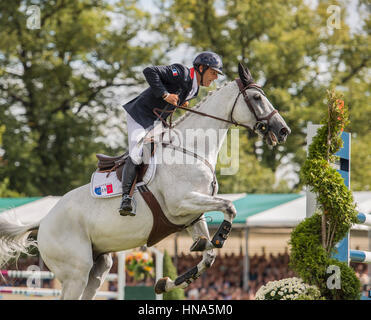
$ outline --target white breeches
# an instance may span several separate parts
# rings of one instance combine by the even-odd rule
[[[129,154],[133,162],[137,165],[141,164],[143,161],[143,140],[141,143],[137,143],[146,135],[146,130],[139,124],[127,113],[126,114],[127,124],[128,136],[129,150]]]

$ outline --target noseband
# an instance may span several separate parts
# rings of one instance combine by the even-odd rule
[[[239,97],[241,93],[242,94],[247,105],[250,110],[254,115],[256,120],[256,123],[253,129],[256,132],[260,133],[264,135],[268,132],[269,128],[269,122],[275,113],[279,112],[275,109],[270,113],[267,116],[259,117],[256,112],[247,95],[246,90],[253,88],[258,89],[265,97],[265,95],[260,86],[255,83],[251,83],[246,86],[245,87],[240,79],[235,79],[238,85],[239,89],[239,93],[236,99],[232,108],[231,116],[231,120],[234,124],[242,126],[247,127],[246,125],[240,124],[233,119],[233,113]]]

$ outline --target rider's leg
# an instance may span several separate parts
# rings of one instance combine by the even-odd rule
[[[129,147],[129,156],[125,162],[122,173],[122,199],[119,210],[121,216],[130,215],[134,216],[136,214],[133,212],[132,201],[132,197],[130,196],[130,192],[133,186],[137,171],[137,169],[142,162],[143,146],[143,142],[139,143],[141,139],[145,136],[145,129],[140,125],[127,113],[127,124]]]
[[[132,204],[132,197],[130,196],[130,192],[133,186],[137,171],[137,166],[132,160],[130,156],[126,159],[122,173],[122,199],[119,210],[120,215],[124,216],[129,215],[130,215],[134,216]]]

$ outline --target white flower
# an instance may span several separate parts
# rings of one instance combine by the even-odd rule
[[[306,284],[299,278],[289,278],[276,281],[270,281],[265,285],[260,288],[256,294],[256,300],[269,300],[277,294],[279,295],[281,300],[294,300],[298,298],[300,294],[305,294],[308,289],[312,288],[318,292],[318,287]]]

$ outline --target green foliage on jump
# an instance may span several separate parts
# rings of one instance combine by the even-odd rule
[[[171,258],[167,251],[168,250],[165,250],[163,260],[163,277],[168,277],[174,281],[177,277],[177,272],[175,267],[173,263],[172,262]],[[184,289],[178,288],[166,293],[163,294],[163,299],[166,300],[185,300]]]
[[[315,285],[320,289],[322,296],[329,300],[360,299],[360,283],[353,269],[344,263],[332,258],[337,243],[345,237],[350,228],[357,220],[357,213],[353,199],[352,193],[345,185],[342,177],[331,165],[335,160],[334,154],[342,147],[341,133],[348,122],[348,111],[340,95],[334,91],[328,91],[328,113],[322,122],[323,126],[319,129],[310,146],[308,157],[301,169],[301,177],[304,182],[317,197],[318,208],[313,216],[306,219],[293,230],[290,242],[291,248],[290,265],[307,284]],[[337,266],[340,270],[340,288],[329,289],[328,281],[331,272],[328,273],[328,266]]]

